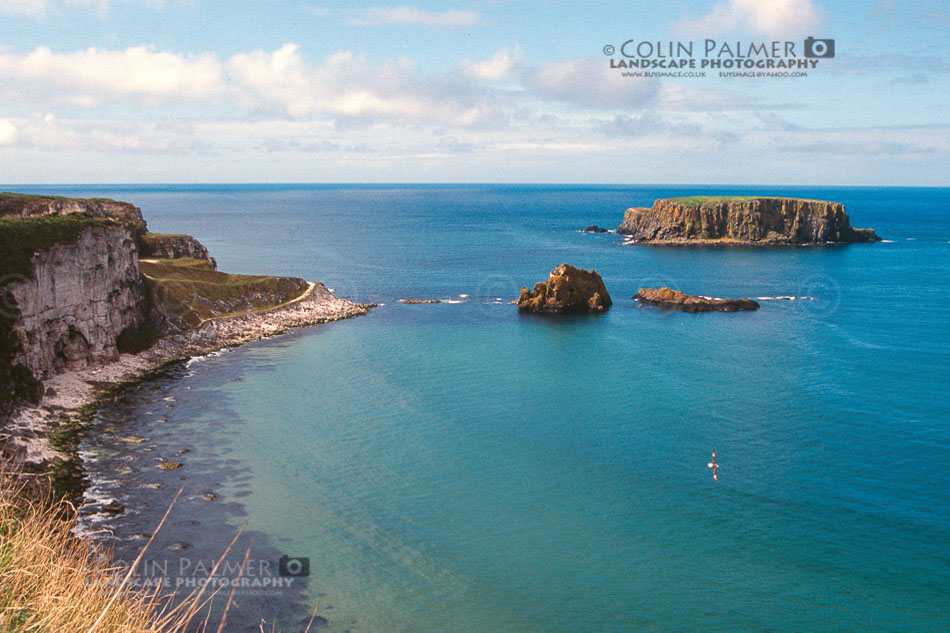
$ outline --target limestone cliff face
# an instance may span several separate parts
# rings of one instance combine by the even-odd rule
[[[781,198],[739,198],[728,200],[712,198],[706,201],[692,202],[675,199],[657,200],[651,208],[631,208],[626,211],[624,219],[617,232],[631,237],[633,241],[645,243],[736,242],[754,244],[806,244],[848,242],[868,242],[881,240],[872,229],[853,229],[842,204],[834,202]]]
[[[60,216],[74,214],[82,214],[98,218],[113,218],[133,228],[133,232],[140,236],[146,232],[146,224],[140,209],[129,203],[106,199],[82,199],[0,193],[0,217],[23,217]]]
[[[145,319],[145,300],[138,267],[138,249],[132,229],[123,224],[106,224],[85,228],[72,244],[58,244],[34,254],[31,259],[31,274],[7,282],[6,289],[12,296],[19,314],[12,331],[21,344],[12,363],[25,365],[37,378],[44,379],[67,369],[80,369],[119,358],[116,339],[124,329],[138,327]]]

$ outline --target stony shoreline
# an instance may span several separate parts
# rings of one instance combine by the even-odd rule
[[[111,388],[140,379],[165,365],[278,334],[292,329],[364,315],[373,304],[359,304],[335,296],[321,283],[312,283],[307,291],[295,299],[280,306],[259,312],[211,319],[188,331],[162,338],[149,348],[137,354],[122,354],[117,360],[95,367],[58,374],[43,383],[47,393],[40,405],[19,407],[6,421],[3,432],[5,471],[43,473],[54,470],[57,463],[70,462],[73,457],[56,448],[50,440],[54,434],[72,426],[83,408],[95,403],[98,396]]]

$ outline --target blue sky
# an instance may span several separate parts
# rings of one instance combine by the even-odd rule
[[[724,0],[648,2],[333,2],[162,0],[0,0],[0,183],[153,182],[506,182],[947,185],[950,172],[950,92],[948,88],[950,11],[943,1]],[[627,40],[704,42],[801,42],[807,36],[836,39],[836,55],[799,77],[722,77],[713,69],[704,77],[624,77],[602,50]]]

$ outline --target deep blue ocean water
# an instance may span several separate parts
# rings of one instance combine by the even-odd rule
[[[128,505],[125,514],[90,526],[115,531],[117,552],[130,556],[142,544],[130,536],[151,530],[180,483],[187,487],[154,551],[184,540],[190,558],[214,558],[243,522],[261,557],[309,557],[310,579],[281,594],[239,597],[232,630],[255,630],[260,616],[293,631],[318,597],[331,631],[408,632],[697,631],[937,631],[950,629],[950,189],[636,186],[128,186],[27,188],[66,195],[115,197],[141,206],[152,231],[194,233],[228,272],[294,275],[324,282],[344,297],[383,304],[366,317],[298,331],[189,363],[105,409],[84,443],[94,495],[116,496]],[[887,242],[861,245],[772,249],[624,247],[619,235],[580,233],[589,223],[614,228],[628,206],[649,206],[655,198],[708,192],[745,192],[835,200],[844,203],[855,227],[873,227]],[[556,318],[521,315],[508,302],[563,261],[601,272],[615,304],[605,316]],[[732,297],[815,297],[811,300],[763,301],[759,312],[693,315],[640,307],[629,298],[641,287],[665,285],[696,294]],[[157,471],[157,456],[184,462],[180,471]],[[401,305],[398,298],[442,298],[456,303]],[[713,448],[722,467],[716,483],[706,465]],[[122,436],[145,437],[142,444],[121,441]]]

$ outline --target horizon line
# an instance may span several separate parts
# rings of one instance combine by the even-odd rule
[[[604,182],[594,183],[574,182],[460,181],[420,181],[416,182],[406,181],[328,181],[234,182],[215,181],[193,182],[157,182],[83,182],[61,183],[0,183],[0,192],[7,192],[7,188],[20,187],[187,187],[220,186],[292,187],[297,186],[350,186],[354,187],[417,186],[441,187],[462,186],[562,186],[585,187],[714,187],[771,187],[876,189],[891,188],[914,189],[950,189],[950,185],[911,185],[797,184],[774,184],[766,183],[744,184],[720,183],[677,183],[663,182],[641,183]]]

